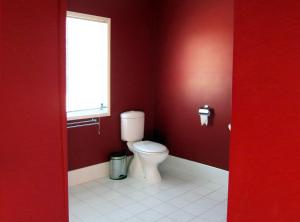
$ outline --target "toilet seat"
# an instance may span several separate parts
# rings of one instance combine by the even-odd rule
[[[168,149],[163,145],[162,144],[150,141],[140,141],[133,144],[134,149],[138,152],[149,153],[162,153],[168,151]]]

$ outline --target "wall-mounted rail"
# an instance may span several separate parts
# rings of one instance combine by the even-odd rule
[[[68,129],[73,128],[83,127],[90,126],[98,125],[100,129],[100,117],[99,119],[95,118],[91,118],[93,119],[82,120],[74,121],[67,122],[67,127]]]

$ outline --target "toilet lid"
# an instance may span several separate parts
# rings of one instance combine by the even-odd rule
[[[166,146],[162,145],[162,144],[150,141],[141,141],[133,144],[133,147],[138,151],[150,153],[159,153],[167,151],[167,150]]]

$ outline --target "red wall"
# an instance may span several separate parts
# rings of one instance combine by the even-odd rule
[[[158,89],[156,95],[157,101],[156,105],[155,130],[156,138],[167,145],[173,155],[210,165],[226,169],[228,168],[229,131],[226,126],[230,123],[231,109],[231,91],[233,36],[233,0],[224,1],[214,0],[189,0],[185,1],[179,0],[166,0],[160,3],[160,15],[159,19],[160,29],[160,38],[158,44],[160,50],[159,69],[157,80]],[[212,126],[204,127],[199,124],[198,108],[206,104],[210,106],[216,111]]]
[[[154,83],[153,72],[154,67],[153,31],[152,6],[150,1],[130,0],[103,0],[99,1],[93,0],[68,0],[68,10],[72,11],[97,15],[111,18],[111,82],[111,110],[112,112],[110,117],[101,118],[101,135],[97,135],[97,129],[93,127],[89,127],[73,129],[68,130],[69,169],[74,169],[107,161],[111,152],[118,151],[125,148],[125,144],[121,142],[120,131],[120,113],[127,110],[136,109],[144,110],[146,115],[146,127],[145,138],[151,138],[153,130]]]
[[[230,164],[229,222],[263,222],[267,221],[282,222],[298,222],[300,217],[300,194],[299,190],[300,184],[299,164],[300,160],[300,139],[299,135],[300,113],[299,61],[300,55],[300,2],[295,0],[283,1],[274,1],[267,3],[263,0],[235,0],[235,41],[234,64],[233,97],[233,125]]]
[[[20,1],[2,0],[1,5],[0,25],[1,29],[0,50],[1,57],[0,62],[1,117],[0,164],[0,221],[7,222],[67,222],[67,205],[65,151],[64,142],[65,138],[64,117],[64,58],[63,53],[64,43],[63,39],[64,33],[64,13],[63,1],[43,0]]]

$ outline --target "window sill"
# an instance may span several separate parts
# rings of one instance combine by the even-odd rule
[[[110,110],[107,108],[106,108],[99,111],[99,109],[95,110],[85,110],[81,111],[67,112],[67,121],[69,121],[85,119],[95,118],[106,117],[110,116]]]

